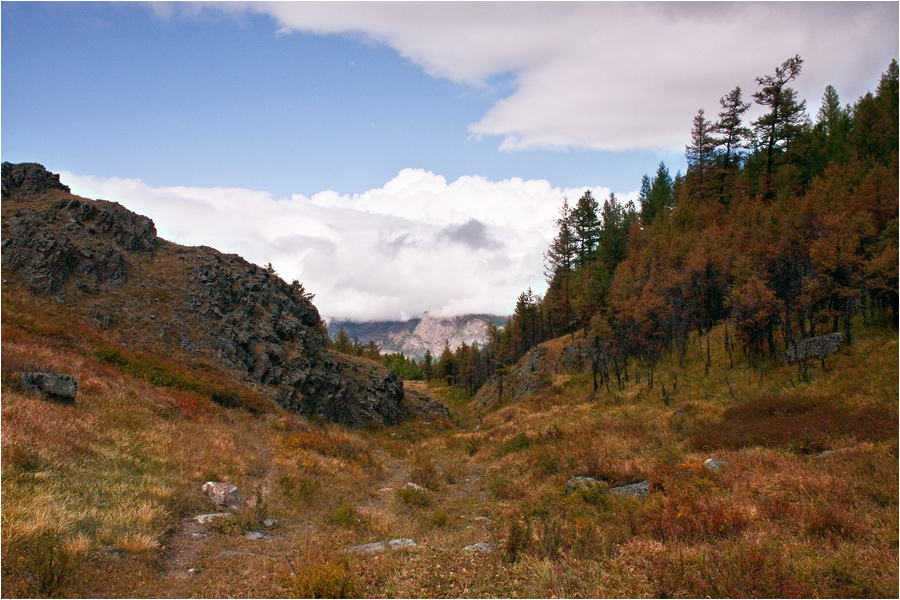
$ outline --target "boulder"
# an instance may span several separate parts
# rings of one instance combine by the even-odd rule
[[[829,356],[838,350],[842,342],[842,335],[839,331],[830,334],[807,338],[801,340],[787,349],[782,358],[782,364],[788,364],[793,363],[799,359],[822,358]]]
[[[76,378],[70,375],[44,372],[27,372],[21,374],[21,379],[23,384],[28,391],[39,394],[46,398],[67,403],[75,402],[77,390],[77,382]]]
[[[221,482],[215,482],[211,481],[203,484],[202,490],[207,496],[210,501],[218,508],[225,508],[237,505],[240,501],[240,495],[237,487],[232,484]]]

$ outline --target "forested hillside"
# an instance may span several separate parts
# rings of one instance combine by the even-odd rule
[[[686,147],[687,173],[673,176],[662,162],[653,177],[643,176],[638,204],[621,202],[612,194],[601,202],[588,191],[573,204],[564,198],[555,224],[558,233],[545,254],[547,290],[543,297],[528,290],[519,295],[514,314],[503,329],[495,329],[485,349],[462,348],[455,353],[449,372],[464,389],[475,390],[497,370],[514,363],[537,343],[582,330],[595,346],[595,370],[602,381],[627,371],[628,361],[638,361],[651,372],[665,349],[674,348],[683,356],[689,331],[704,335],[716,323],[725,322],[727,349],[745,353],[754,368],[777,357],[799,339],[825,332],[840,332],[851,345],[850,321],[859,315],[865,322],[889,320],[897,328],[898,306],[898,64],[893,60],[875,89],[851,105],[842,105],[835,88],[828,86],[813,116],[791,86],[801,74],[803,60],[797,55],[776,68],[774,75],[761,76],[749,98],[766,111],[756,121],[744,121],[751,104],[739,86],[722,97],[715,121],[701,108],[692,123],[691,144]]]

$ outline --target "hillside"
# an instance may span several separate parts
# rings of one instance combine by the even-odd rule
[[[371,420],[388,425],[403,419],[401,384],[391,372],[377,364],[326,351],[326,332],[315,307],[299,282],[288,284],[268,270],[207,247],[184,247],[158,238],[151,219],[132,213],[117,203],[74,197],[55,175],[34,164],[17,165],[3,164],[3,272],[10,288],[26,287],[30,292],[66,306],[81,325],[101,329],[110,346],[101,351],[108,364],[132,369],[142,359],[133,352],[144,352],[195,367],[222,369],[282,406],[307,416],[315,414],[332,421],[361,426]],[[226,404],[234,400],[220,398]]]

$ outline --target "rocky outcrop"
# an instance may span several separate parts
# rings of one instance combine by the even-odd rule
[[[75,197],[39,165],[3,165],[2,261],[4,272],[19,279],[35,294],[49,296],[103,329],[111,330],[133,347],[167,348],[174,354],[220,364],[261,389],[286,408],[305,415],[319,415],[327,420],[360,427],[371,421],[393,425],[405,417],[402,384],[391,371],[372,361],[326,352],[327,334],[318,312],[300,283],[287,284],[273,271],[207,247],[187,248],[158,239],[153,221],[112,202]],[[41,194],[48,190],[59,190],[57,194]]]
[[[100,201],[90,202],[70,197],[57,200],[50,211],[42,207],[26,207],[3,219],[2,232],[2,261],[4,265],[20,272],[33,292],[48,295],[61,302],[65,300],[65,287],[71,278],[82,291],[91,292],[105,291],[120,286],[126,281],[131,265],[125,254],[136,252],[151,252],[157,243],[155,226],[149,218],[134,214],[117,203]]]
[[[51,173],[38,163],[29,163],[13,164],[3,161],[0,178],[2,191],[2,197],[37,195],[52,190],[70,191],[69,187],[61,184],[58,174]]]

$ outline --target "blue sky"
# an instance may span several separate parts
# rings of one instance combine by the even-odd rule
[[[189,4],[2,2],[2,160],[42,162],[81,195],[115,200],[154,219],[162,236],[180,243],[210,245],[260,264],[272,262],[286,279],[298,278],[317,295],[316,304],[324,315],[358,319],[415,317],[423,311],[506,313],[525,287],[543,290],[541,253],[553,235],[552,222],[564,194],[574,201],[588,187],[602,200],[612,191],[622,200],[633,197],[643,174],[652,174],[663,159],[673,172],[682,169],[692,118],[700,107],[714,117],[719,99],[740,84],[748,101],[756,80],[796,53],[805,58],[804,71],[796,86],[814,117],[826,84],[833,84],[846,103],[873,89],[898,48],[898,3],[657,4],[577,3],[261,3]]]

